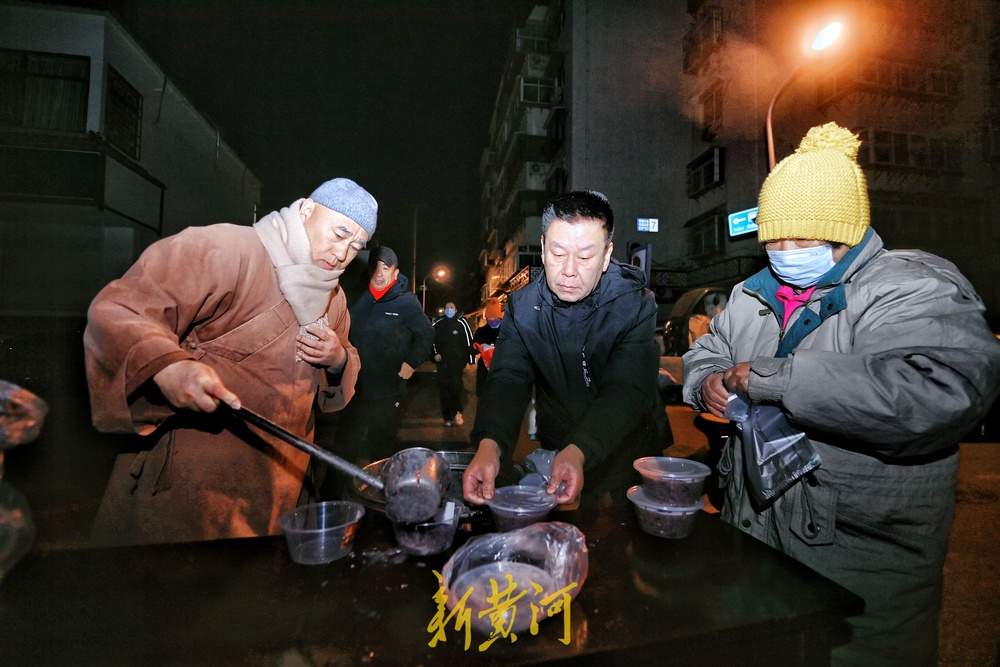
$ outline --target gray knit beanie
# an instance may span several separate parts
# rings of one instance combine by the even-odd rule
[[[372,195],[352,180],[345,178],[336,178],[326,181],[314,190],[310,197],[315,202],[342,214],[351,219],[360,226],[372,237],[376,231],[378,204]]]

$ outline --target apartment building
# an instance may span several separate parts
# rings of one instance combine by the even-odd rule
[[[93,296],[108,281],[120,275],[150,242],[191,225],[220,222],[251,223],[260,197],[260,182],[238,155],[222,140],[220,129],[197,110],[156,63],[113,17],[102,12],[27,4],[0,5],[0,315],[35,316],[82,315]]]
[[[689,288],[711,285],[730,287],[765,263],[751,226],[731,231],[729,218],[753,209],[768,168],[765,122],[768,107],[777,92],[772,119],[778,160],[792,151],[809,127],[833,120],[856,131],[863,140],[860,159],[869,181],[873,224],[891,248],[920,248],[955,261],[986,300],[993,326],[1000,329],[1000,231],[988,218],[996,198],[1000,154],[1000,52],[996,0],[881,0],[802,3],[788,0],[689,0],[685,2],[633,2],[623,6],[592,0],[554,0],[545,8],[535,8],[530,28],[547,50],[543,79],[553,92],[546,109],[544,153],[545,188],[548,193],[591,187],[607,193],[616,211],[615,256],[645,266],[662,311]],[[526,240],[504,246],[504,234],[487,215],[488,265],[505,267],[483,293],[492,292],[520,267],[518,253],[532,249]],[[841,44],[824,58],[808,59],[803,49],[804,37],[832,18],[847,25]],[[492,186],[490,162],[484,159],[484,197]]]

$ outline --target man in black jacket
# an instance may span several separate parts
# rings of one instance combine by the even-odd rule
[[[444,426],[464,425],[463,408],[463,384],[462,375],[466,366],[476,362],[472,353],[472,330],[465,318],[458,314],[455,302],[447,302],[444,308],[444,315],[433,322],[434,334],[434,360],[438,365],[438,378],[440,405]]]
[[[492,497],[501,459],[509,460],[534,386],[538,408],[538,432],[543,448],[558,450],[547,490],[561,503],[573,502],[583,489],[585,469],[588,475],[588,496],[605,491],[623,494],[632,477],[631,464],[635,457],[660,453],[666,420],[657,393],[658,350],[654,339],[656,304],[639,270],[612,260],[613,213],[607,199],[598,192],[571,192],[555,198],[542,214],[543,275],[510,297],[472,435],[479,448],[463,477],[464,498],[479,505]]]
[[[406,382],[412,375],[416,367],[430,356],[433,339],[433,330],[416,297],[407,290],[408,280],[399,272],[397,255],[390,247],[383,246],[371,255],[372,274],[367,289],[350,307],[351,325],[350,341],[357,349],[361,358],[361,369],[357,380],[355,396],[344,411],[337,439],[339,454],[359,464],[389,456],[397,449],[395,440],[401,417],[401,403],[405,394]]]

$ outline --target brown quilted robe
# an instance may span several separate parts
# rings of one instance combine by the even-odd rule
[[[328,310],[328,320],[348,352],[348,361],[336,385],[331,387],[325,371],[295,359],[295,340],[300,327],[281,293],[270,258],[252,228],[227,224],[190,228],[151,245],[123,277],[108,284],[91,303],[84,343],[93,422],[100,431],[139,433],[144,446],[139,453],[118,456],[91,535],[95,544],[110,545],[190,541],[281,533],[277,518],[296,504],[302,488],[309,456],[220,413],[207,415],[175,410],[166,403],[150,378],[167,365],[181,359],[195,359],[212,366],[244,405],[310,441],[314,435],[313,401],[325,411],[341,410],[352,397],[361,360],[348,340],[350,322],[344,291],[335,289]]]

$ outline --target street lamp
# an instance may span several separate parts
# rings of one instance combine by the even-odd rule
[[[806,49],[807,55],[815,56],[828,51],[839,42],[845,27],[842,21],[837,20],[827,24],[814,34],[813,38]],[[805,68],[807,61],[798,65],[774,94],[769,103],[766,118],[766,135],[769,165],[769,171],[775,167],[776,163],[772,123],[773,110],[776,102],[780,96]]]
[[[448,279],[449,272],[446,266],[441,265],[435,268],[428,274],[424,278],[421,284],[422,296],[421,302],[423,311],[426,312],[426,283],[429,278],[433,278],[439,282],[443,282]]]

